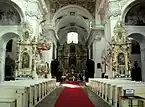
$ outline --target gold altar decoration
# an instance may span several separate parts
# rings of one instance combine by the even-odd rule
[[[36,74],[37,72],[38,78],[48,78],[48,74],[50,73],[49,70],[49,64],[46,62],[42,61],[39,63],[37,63]]]
[[[59,67],[59,72],[62,72],[62,75],[67,75],[69,78],[69,76],[72,77],[72,76],[80,73],[81,74],[82,72],[82,74],[84,73],[83,70],[86,70],[87,54],[87,48],[86,46],[79,43],[77,44],[72,43],[68,44],[66,43],[64,44],[59,46],[58,49],[58,61],[60,62]]]
[[[124,27],[123,26],[122,22],[118,21],[114,29],[114,35],[112,40],[110,44],[110,49],[109,47],[108,55],[110,56],[111,60],[111,68],[113,72],[113,77],[117,78],[120,77],[130,77],[131,63],[130,58],[131,60],[131,43],[127,38],[126,31]]]
[[[35,37],[33,37],[33,30],[31,24],[27,22],[25,22],[19,27],[18,31],[19,30],[21,36],[20,37],[17,41],[17,53],[16,68],[17,75],[16,76],[17,78],[22,77],[26,77],[33,78],[33,75],[36,70],[36,58],[38,57],[37,42]]]
[[[30,23],[26,22],[24,22],[18,29],[21,36],[18,38],[17,43],[17,52],[16,57],[17,55],[16,64],[16,68],[15,66],[16,74],[16,79],[27,78],[47,78],[49,73],[49,67],[48,63],[42,61],[42,53],[40,53],[44,50],[49,50],[51,48],[51,44],[49,40],[45,38],[46,37],[42,35],[34,36],[32,26]]]

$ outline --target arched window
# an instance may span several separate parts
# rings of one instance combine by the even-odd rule
[[[73,43],[78,44],[78,33],[76,32],[71,32],[67,34],[67,41],[68,45],[69,43]]]

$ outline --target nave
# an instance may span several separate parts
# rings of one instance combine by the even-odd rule
[[[77,85],[73,84],[62,84],[60,85],[49,95],[36,106],[37,107],[49,107],[47,106],[52,107],[83,107],[81,106],[86,107],[111,107],[110,105],[105,102],[98,96],[92,91],[90,90],[88,86],[84,85],[81,84],[81,88],[83,89],[79,89],[82,91],[83,95],[79,92],[78,94],[78,89]],[[68,92],[65,92],[65,95],[64,92],[65,91],[68,91],[69,93],[70,89],[72,93],[66,94]],[[64,98],[64,96],[68,98],[69,99],[65,99],[60,96],[63,96]],[[85,100],[83,96],[85,96],[86,99]],[[66,89],[67,87],[67,90]],[[79,99],[80,98],[82,99]]]

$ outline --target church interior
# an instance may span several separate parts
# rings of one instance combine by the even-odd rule
[[[145,107],[145,0],[0,0],[0,107]]]

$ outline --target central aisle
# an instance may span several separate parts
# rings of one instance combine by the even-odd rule
[[[95,107],[90,100],[79,84],[73,83],[69,84],[63,84],[64,88],[63,92],[61,93],[54,107]]]

